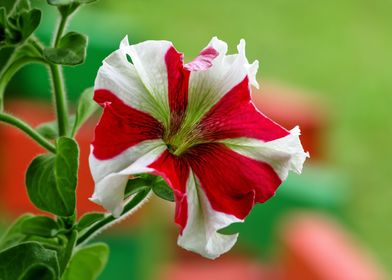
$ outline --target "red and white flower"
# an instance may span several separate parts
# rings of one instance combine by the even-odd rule
[[[95,182],[95,191],[91,199],[117,216],[122,213],[124,202],[124,192],[129,176],[134,174],[149,173],[162,176],[173,190],[175,195],[175,221],[180,227],[179,245],[209,258],[215,258],[227,251],[235,244],[238,235],[224,235],[216,232],[235,222],[242,222],[255,204],[268,200],[291,171],[299,173],[308,154],[304,152],[299,139],[299,128],[288,131],[269,119],[255,108],[250,98],[251,85],[257,87],[256,74],[259,62],[249,63],[245,55],[245,41],[241,40],[238,46],[238,54],[227,55],[227,44],[215,37],[193,62],[184,64],[182,55],[167,41],[148,41],[130,46],[126,37],[118,49],[104,60],[96,78],[94,99],[104,108],[102,117],[96,128],[90,156],[90,166]]]

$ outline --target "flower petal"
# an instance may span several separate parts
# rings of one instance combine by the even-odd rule
[[[190,171],[187,159],[174,156],[166,151],[153,163],[149,167],[155,169],[154,173],[163,177],[168,183],[174,191],[176,202],[175,222],[180,225],[180,235],[178,239],[178,244],[184,248],[198,253],[209,258],[215,258],[227,251],[235,244],[238,235],[225,235],[217,233],[217,231],[235,222],[242,222],[242,220],[232,215],[214,210],[211,205],[193,172]]]
[[[278,139],[267,142],[264,142],[259,140],[246,138],[228,139],[222,141],[226,146],[240,154],[256,160],[268,163],[275,171],[283,182],[287,177],[290,170],[300,174],[302,170],[303,164],[306,158],[309,157],[309,153],[304,152],[303,148],[299,139],[300,131],[298,127],[291,130],[289,135]]]
[[[190,171],[189,166],[184,160],[171,154],[170,152],[166,151],[155,161],[149,167],[155,169],[154,174],[158,175],[164,178],[165,180],[173,190],[175,197],[176,206],[175,215],[175,221],[180,227],[180,234],[184,228],[186,224],[188,211],[187,208],[188,208],[186,190],[186,185]]]
[[[154,41],[147,41],[134,45],[129,46],[127,49],[138,74],[154,103],[156,105],[154,109],[159,117],[156,118],[164,124],[168,126],[170,113],[168,90],[168,76],[166,60],[166,55],[169,50],[173,48],[172,43],[168,41]]]
[[[114,94],[127,105],[136,109],[147,113],[153,116],[161,122],[165,121],[168,110],[164,108],[164,103],[160,103],[154,95],[147,90],[139,74],[136,70],[134,65],[129,62],[127,58],[131,53],[127,37],[125,37],[120,44],[120,48],[108,56],[104,61],[98,72],[95,82],[94,90],[104,89],[108,90]],[[161,58],[164,64],[163,53]],[[164,73],[161,75],[165,75],[166,71],[164,68]],[[167,95],[167,88],[165,91]]]
[[[165,61],[167,70],[168,82],[168,94],[170,110],[170,129],[171,133],[176,133],[180,126],[184,117],[188,102],[188,92],[189,76],[190,72],[184,68],[183,61],[183,56],[181,53],[177,52],[175,48],[171,47],[167,52],[165,56]]]
[[[201,120],[199,126],[203,139],[210,141],[217,141],[223,139],[245,137],[259,139],[265,141],[269,141],[289,135],[289,132],[265,116],[255,108],[251,100],[248,78],[246,76],[242,81],[222,97],[209,111]]]
[[[202,144],[194,147],[181,157],[177,157],[166,151],[148,167],[155,169],[154,173],[163,177],[173,189],[176,197],[176,223],[180,225],[181,229],[178,241],[179,245],[189,250],[195,251],[208,258],[215,258],[230,249],[237,239],[237,235],[226,236],[216,232],[234,222],[241,222],[248,214],[255,202],[263,202],[273,195],[281,180],[272,168],[267,164],[244,156],[231,150],[222,144],[213,143],[209,144]]]
[[[95,91],[94,100],[104,107],[104,112],[95,130],[95,136],[92,144],[94,148],[93,151],[94,156],[99,159],[108,159],[116,156],[131,147],[143,141],[161,138],[163,131],[162,125],[150,115],[141,111],[139,111],[127,105],[114,94],[107,90],[100,89]]]
[[[237,240],[238,234],[226,235],[218,233],[218,230],[222,229],[233,223],[242,222],[242,220],[232,215],[217,211],[212,208],[210,202],[202,189],[198,180],[195,175],[191,171],[187,184],[187,198],[189,207],[188,210],[188,219],[185,227],[178,239],[178,245],[188,250],[196,252],[207,258],[214,259],[218,257],[222,254],[228,251],[233,247]]]
[[[247,76],[254,87],[258,85],[255,78],[258,66],[258,62],[256,61],[252,64],[249,63],[245,55],[245,41],[241,40],[238,46],[238,54],[232,55],[226,55],[227,49],[227,44],[224,42],[214,37],[209,44],[207,48],[211,48],[217,51],[219,55],[213,60],[211,60],[213,66],[203,71],[191,72],[189,85],[187,123],[193,123],[197,121],[229,91]]]
[[[145,141],[128,149],[114,158],[103,160],[96,158],[94,154],[94,149],[93,145],[90,155],[89,162],[95,184],[95,188],[93,196],[90,199],[96,203],[101,205],[116,217],[120,215],[123,209],[124,203],[124,193],[126,185],[130,175],[141,173],[145,173],[153,171],[149,166],[154,161],[162,154],[166,147],[164,143],[160,140],[148,140],[150,141]]]
[[[255,160],[235,152],[224,145],[219,143],[211,143],[207,144],[202,144],[194,147],[185,155],[192,170],[200,182],[200,186],[204,191],[214,210],[235,216],[240,219],[244,219],[249,213],[255,202],[263,202],[273,196],[276,190],[282,181],[270,165],[264,162]]]

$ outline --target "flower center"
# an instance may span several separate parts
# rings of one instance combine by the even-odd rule
[[[163,139],[166,144],[168,151],[174,155],[179,156],[183,154],[193,146],[202,142],[199,131],[196,126],[188,129],[183,127],[179,128],[181,129],[175,130],[168,130],[164,135]]]

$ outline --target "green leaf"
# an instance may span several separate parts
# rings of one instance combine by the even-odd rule
[[[86,4],[98,1],[96,0],[78,0],[78,2],[82,4]]]
[[[7,230],[1,238],[0,241],[0,251],[4,249],[9,247],[26,240],[27,236],[23,233],[21,229],[21,225],[27,220],[33,217],[33,215],[31,214],[26,214],[24,215],[19,217]]]
[[[62,6],[71,4],[76,1],[72,0],[47,0],[47,3],[51,5],[58,6]]]
[[[31,8],[30,1],[28,0],[15,0],[14,3],[13,7],[10,12],[9,15],[12,16],[18,15],[19,13],[30,10]]]
[[[85,90],[84,90],[79,99],[76,112],[74,125],[73,126],[71,135],[74,136],[77,131],[84,122],[100,108],[100,106],[93,100],[94,90],[93,88],[89,88]]]
[[[91,3],[96,1],[98,0],[47,0],[48,4],[56,6],[62,6],[69,5],[75,3],[84,4]]]
[[[150,189],[154,183],[156,179],[156,176],[148,174],[141,174],[136,177],[129,180],[128,181],[125,190],[124,195],[126,198],[141,191],[146,189]]]
[[[7,280],[21,279],[25,280],[42,279],[41,277],[37,278],[31,278],[37,275],[38,271],[44,274],[44,279],[57,279],[59,274],[59,268],[56,251],[46,249],[40,244],[37,242],[25,242],[9,248],[0,253],[0,279]]]
[[[97,278],[104,268],[107,262],[109,253],[109,249],[107,245],[102,243],[96,243],[91,245],[84,247],[76,251],[73,256],[61,279],[62,280],[76,280],[80,279],[87,280],[93,280]]]
[[[45,237],[54,237],[57,233],[59,229],[59,227],[57,223],[52,219],[48,217],[44,216],[35,216],[25,220],[21,223],[21,232],[24,234],[29,235],[33,235]]]
[[[6,25],[7,21],[6,16],[6,9],[4,7],[0,7],[0,48],[3,45],[5,45],[6,35]]]
[[[86,56],[87,38],[86,36],[79,33],[73,32],[69,32],[61,38],[57,47],[55,48],[48,48],[44,49],[43,54],[46,60],[52,63],[66,65],[76,65],[80,64],[84,62]]]
[[[19,280],[34,280],[38,279],[43,280],[48,280],[57,279],[57,277],[55,271],[50,267],[44,264],[32,264],[28,269],[28,270],[23,273],[21,277],[19,277]]]
[[[93,213],[88,213],[83,216],[82,216],[77,225],[78,232],[79,231],[81,231],[89,227],[100,220],[105,217],[105,214],[103,213],[97,213],[91,212]]]
[[[159,197],[165,200],[167,200],[173,202],[174,202],[174,195],[173,191],[162,178],[160,178],[156,180],[152,187],[153,192]]]
[[[35,128],[37,132],[41,134],[44,137],[50,140],[54,140],[58,138],[59,137],[58,128],[58,124],[57,120],[53,120],[53,121],[48,122],[40,124],[40,125]],[[71,115],[68,119],[68,127],[72,127],[74,125],[75,121],[75,115]]]
[[[41,18],[41,11],[37,9],[32,9],[32,10],[24,12],[19,15],[18,22],[18,26],[22,35],[22,41],[24,41],[36,30],[39,25]]]
[[[43,123],[36,127],[36,131],[44,137],[50,140],[54,140],[54,139],[58,138],[59,134],[58,132],[58,128],[57,119],[56,121],[46,122],[48,123]]]
[[[77,182],[77,176],[79,157],[79,152],[77,143],[73,139],[66,137],[60,137],[57,141],[57,151],[56,155],[41,155],[35,158],[30,165],[27,171],[26,178],[26,184],[29,197],[35,206],[42,210],[50,212],[59,216],[73,216],[75,209],[75,194]]]

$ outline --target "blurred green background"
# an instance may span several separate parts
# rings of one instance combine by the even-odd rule
[[[328,102],[332,122],[326,143],[329,164],[348,176],[352,190],[344,209],[352,226],[358,234],[388,266],[392,268],[392,189],[391,185],[392,127],[392,16],[392,1],[385,0],[365,1],[352,0],[338,1],[281,0],[269,1],[254,0],[230,1],[207,1],[134,0],[117,3],[102,0],[97,6],[105,6],[107,13],[117,14],[129,19],[129,30],[137,29],[141,30],[142,39],[167,39],[173,41],[177,49],[185,52],[185,60],[191,60],[215,34],[227,42],[233,52],[240,38],[246,38],[248,59],[260,59],[259,80],[275,80],[320,95]]]
[[[88,69],[98,69],[103,58],[118,46],[120,40],[128,33],[131,43],[149,39],[163,39],[172,41],[177,49],[185,53],[185,60],[190,62],[214,35],[228,42],[231,53],[242,37],[247,41],[247,55],[249,60],[260,59],[259,81],[270,81],[303,90],[310,96],[325,101],[330,123],[323,142],[326,156],[324,164],[336,171],[349,188],[345,202],[339,201],[339,214],[347,225],[373,252],[386,267],[392,267],[392,190],[391,186],[392,100],[392,1],[384,0],[365,1],[361,0],[330,1],[288,0],[265,1],[261,0],[189,1],[149,0],[115,1],[102,0],[78,12],[69,29],[89,33],[90,43],[86,65],[65,69],[69,92],[73,101],[84,88],[93,84],[95,72]],[[35,97],[49,98],[49,87],[44,69],[33,66],[22,71],[10,89],[19,87],[34,88]],[[342,182],[324,183],[330,179],[320,176],[306,176],[300,184],[314,184],[312,192],[321,194],[320,200],[324,205]],[[54,22],[54,9],[48,9],[38,33],[42,40],[48,41]],[[133,243],[129,243],[129,251],[143,251],[137,237],[143,233],[135,233]],[[109,235],[101,238],[109,241],[112,247],[120,246],[126,255],[125,248]],[[32,75],[34,70],[34,77],[43,76],[42,80],[31,79],[29,83],[22,85],[17,82]],[[269,204],[256,206],[255,211],[263,212],[263,208],[278,203],[275,197]],[[244,241],[240,240],[246,248],[246,228],[243,229]],[[295,178],[288,181],[287,185],[296,185]],[[105,272],[102,278],[109,279],[110,272]],[[304,166],[312,165],[312,159]],[[296,191],[284,186],[290,192]],[[153,227],[152,223],[145,228]]]

